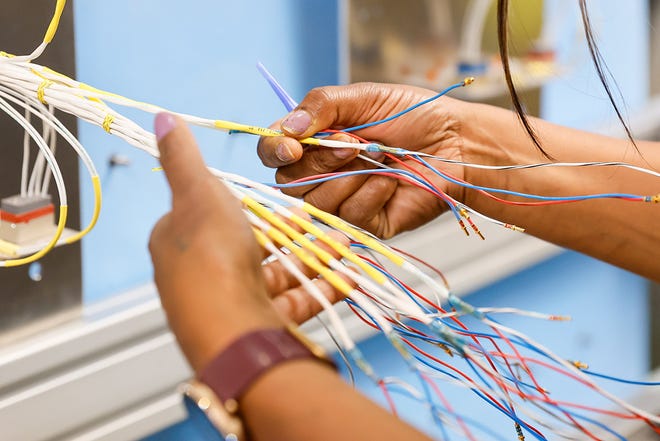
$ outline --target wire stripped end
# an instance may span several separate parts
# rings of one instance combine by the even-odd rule
[[[551,321],[571,321],[573,317],[569,316],[555,315],[551,315],[547,318]]]
[[[475,80],[475,77],[466,77],[463,81],[463,86],[467,86],[473,84]]]
[[[483,240],[485,240],[485,238],[477,226],[471,219],[468,212],[465,208],[460,208],[459,210],[459,214],[464,218],[465,218],[468,223],[474,232]]]
[[[439,342],[434,342],[434,344],[444,351],[448,355],[451,357],[455,356],[454,355],[450,348],[446,344]]]
[[[519,441],[525,441],[525,437],[521,427],[520,424],[516,422],[515,424],[515,428],[517,435]]]
[[[659,194],[652,196],[648,196],[644,198],[644,202],[659,203],[660,201],[660,194]]]
[[[571,360],[570,363],[578,369],[582,370],[589,369],[589,365],[586,363],[582,362],[578,360]]]
[[[469,237],[470,235],[468,230],[465,224],[462,219],[458,219],[458,222],[463,231],[464,231],[465,235]]]
[[[521,227],[516,226],[511,224],[505,223],[504,226],[505,228],[510,229],[517,232],[524,233],[525,231],[525,229]]]

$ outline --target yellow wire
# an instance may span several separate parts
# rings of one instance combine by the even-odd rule
[[[310,204],[305,202],[302,207],[305,212],[321,220],[332,227],[346,233],[370,248],[384,256],[394,263],[399,266],[403,266],[406,260],[404,259],[370,236],[357,229],[339,218],[323,211]]]
[[[313,224],[296,215],[292,215],[289,219],[314,236],[331,247],[343,257],[359,267],[374,280],[381,285],[385,283],[387,279],[384,275],[376,270],[361,259],[347,247],[332,238],[322,230]],[[256,213],[284,232],[303,246],[309,246],[326,264],[330,264],[328,259],[334,259],[330,254],[321,249],[303,235],[298,232],[252,198],[245,196],[242,201]],[[321,256],[319,252],[325,253]]]
[[[5,267],[14,267],[34,262],[45,255],[55,247],[61,236],[64,230],[66,222],[68,210],[68,206],[64,205],[60,206],[59,218],[56,232],[52,239],[43,249],[29,256],[23,258],[0,261],[0,266]]]
[[[57,0],[55,11],[45,35],[44,40],[45,43],[50,43],[53,39],[57,31],[64,8],[66,4],[66,0]]]
[[[299,216],[293,214],[290,218],[290,220],[331,247],[343,257],[358,266],[374,280],[380,284],[384,284],[388,279],[381,273],[365,262],[354,253],[347,247],[341,243],[335,240],[314,224]]]
[[[348,283],[332,271],[323,265],[312,255],[298,246],[284,234],[274,228],[270,228],[264,233],[269,237],[276,242],[288,249],[306,265],[315,271],[335,288],[346,296],[348,296],[352,293],[353,289]],[[255,230],[255,234],[259,242],[259,236]]]
[[[214,126],[218,129],[248,133],[260,136],[275,137],[280,136],[284,136],[283,132],[267,128],[250,125],[242,124],[230,121],[220,120],[214,120]],[[320,145],[319,139],[314,138],[306,138],[298,141],[302,143],[312,145]]]
[[[266,220],[275,227],[282,231],[292,239],[298,242],[302,247],[307,249],[314,253],[321,261],[327,265],[330,265],[331,261],[336,260],[331,254],[314,244],[311,240],[300,233],[293,228],[255,200],[247,196],[243,196],[242,202],[255,213],[262,218]]]
[[[74,235],[66,239],[65,242],[66,244],[70,244],[75,242],[79,240],[89,233],[95,226],[98,220],[100,214],[102,203],[102,196],[101,185],[99,176],[92,176],[92,182],[94,191],[95,201],[94,209],[92,217],[89,223],[85,229]]]

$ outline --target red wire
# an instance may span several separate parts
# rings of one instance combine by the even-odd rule
[[[378,380],[378,385],[383,393],[386,399],[391,411],[393,415],[398,417],[398,414],[393,400],[387,389],[387,387],[385,383],[381,380]]]
[[[422,372],[420,372],[420,375],[431,387],[449,413],[453,414],[454,417],[465,434],[468,439],[472,441],[476,441],[476,440],[469,429],[465,424],[462,418],[455,413],[450,403],[442,393],[440,389],[435,382]]]

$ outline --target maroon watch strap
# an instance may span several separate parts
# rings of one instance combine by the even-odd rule
[[[209,386],[223,403],[230,399],[238,400],[251,384],[261,375],[277,364],[289,360],[303,358],[316,358],[314,354],[301,342],[285,329],[260,329],[243,335],[233,342],[210,362],[201,373],[200,380]]]

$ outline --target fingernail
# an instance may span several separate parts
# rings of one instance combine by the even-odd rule
[[[282,124],[282,128],[291,133],[296,134],[302,134],[308,129],[311,124],[312,119],[310,114],[303,110],[299,110],[290,114],[283,120]]]
[[[165,112],[161,112],[156,115],[154,123],[154,128],[156,137],[159,142],[163,138],[175,128],[177,124],[177,120],[172,114]]]
[[[366,156],[370,157],[372,159],[377,161],[381,161],[383,160],[385,156],[384,153],[376,151],[374,152],[366,152]]]
[[[346,148],[338,148],[334,150],[334,155],[339,159],[346,159],[354,155],[355,154],[355,150],[354,149]]]
[[[282,162],[288,163],[289,162],[294,159],[293,155],[291,151],[287,145],[283,143],[279,143],[281,144],[278,144],[275,152],[277,158]]]

